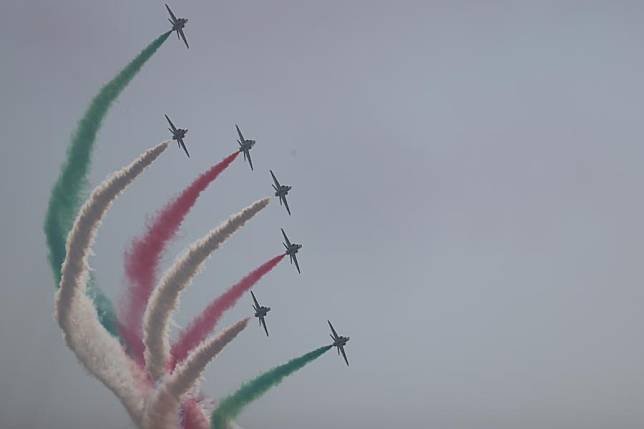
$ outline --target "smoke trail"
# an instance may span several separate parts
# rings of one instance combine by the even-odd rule
[[[216,299],[196,318],[189,325],[181,334],[176,343],[172,346],[169,366],[172,370],[178,362],[183,361],[190,351],[196,346],[203,341],[212,330],[225,311],[234,306],[238,299],[266,274],[270,271],[283,259],[285,255],[281,254],[269,260],[254,270]]]
[[[175,369],[167,384],[168,388],[174,395],[179,397],[183,395],[197,383],[201,376],[207,364],[214,359],[217,354],[242,331],[246,328],[250,319],[246,318],[239,321],[227,328],[214,338],[204,341],[195,349],[190,354],[182,364]]]
[[[140,367],[133,363],[125,353],[117,339],[109,334],[98,321],[96,310],[90,298],[85,295],[77,295],[69,303],[64,316],[59,316],[59,323],[65,334],[65,339],[68,346],[75,354],[77,358],[86,369],[109,389],[121,402],[134,422],[139,425],[143,416],[144,398],[149,395],[150,389],[145,382],[145,376]]]
[[[130,251],[125,254],[125,271],[130,285],[127,291],[120,314],[119,327],[120,334],[129,348],[129,354],[135,358],[138,362],[143,363],[143,356],[144,348],[141,336],[143,314],[152,290],[156,284],[158,267],[162,253],[170,240],[174,237],[185,217],[195,203],[201,192],[225,170],[239,154],[238,150],[210,168],[202,174],[175,199],[170,202],[156,215],[143,236],[132,243]]]
[[[139,53],[117,76],[104,86],[94,98],[78,124],[67,151],[67,157],[62,167],[58,178],[52,190],[46,215],[44,226],[49,252],[49,261],[58,287],[61,276],[61,267],[65,258],[65,246],[67,237],[81,201],[86,183],[86,177],[89,170],[92,152],[97,133],[110,106],[144,65],[170,35],[169,31],[156,39]],[[113,335],[117,335],[114,313],[110,301],[97,288],[92,287],[90,291],[102,325]]]
[[[184,363],[177,368],[175,372],[164,380],[147,407],[144,418],[144,429],[158,429],[162,428],[173,429],[177,428],[177,416],[181,399],[199,380],[207,364],[231,341],[247,326],[249,319],[246,318],[225,329],[221,334],[203,343],[191,353]]]
[[[164,275],[158,287],[154,289],[148,305],[144,314],[144,328],[145,362],[146,368],[152,377],[157,381],[163,375],[166,364],[169,360],[169,353],[168,324],[170,316],[177,304],[180,293],[191,282],[209,255],[219,247],[222,243],[256,214],[269,204],[271,198],[265,198],[255,202],[230,218],[218,227],[212,230],[204,237],[193,244],[174,264]]]
[[[142,389],[144,389],[143,375],[126,355],[119,342],[100,325],[95,308],[85,293],[89,270],[88,259],[99,227],[104,216],[117,196],[167,148],[169,142],[164,142],[146,151],[128,166],[114,173],[99,185],[91,194],[79,212],[68,239],[65,259],[62,266],[60,286],[56,296],[56,318],[63,332],[66,343],[85,367],[117,395],[135,422],[140,422],[143,403]]]
[[[238,391],[224,399],[211,415],[211,429],[227,429],[227,424],[230,419],[237,417],[246,406],[280,383],[283,379],[306,365],[316,359],[329,350],[333,346],[324,346],[281,365],[270,370],[250,381],[242,385]]]
[[[209,423],[207,418],[204,413],[204,411],[198,401],[194,398],[190,397],[183,402],[182,407],[182,417],[181,421],[182,425],[182,429],[209,429]]]

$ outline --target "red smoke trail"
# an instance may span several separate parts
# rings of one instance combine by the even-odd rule
[[[254,270],[216,299],[195,319],[191,323],[181,334],[176,343],[172,346],[171,353],[171,362],[168,363],[169,370],[173,370],[176,364],[184,360],[191,350],[204,340],[213,329],[223,313],[234,305],[243,294],[253,287],[253,285],[269,272],[283,259],[285,255],[281,254],[269,260]]]
[[[167,244],[175,235],[185,217],[195,203],[201,192],[223,172],[240,153],[236,151],[203,173],[175,199],[169,202],[155,217],[142,237],[133,241],[131,247],[125,256],[125,270],[129,285],[120,315],[119,320],[120,333],[128,347],[129,352],[137,362],[143,363],[143,357],[144,349],[141,330],[142,319],[148,300],[155,285],[158,268],[162,254]]]
[[[201,406],[196,398],[190,397],[182,403],[182,429],[209,429],[209,422]]]

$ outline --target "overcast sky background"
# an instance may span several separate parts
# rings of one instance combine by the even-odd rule
[[[269,167],[283,183],[294,185],[289,200],[294,215],[289,218],[276,201],[217,252],[183,298],[176,322],[183,326],[211,299],[251,269],[281,251],[279,227],[304,246],[300,254],[302,276],[284,261],[255,288],[261,302],[274,308],[268,317],[269,339],[254,322],[208,369],[203,390],[217,397],[233,392],[243,380],[328,342],[327,317],[351,340],[347,348],[351,368],[330,352],[252,405],[238,420],[246,428],[440,428],[444,429],[641,428],[644,423],[643,266],[644,62],[642,52],[644,6],[641,2],[217,1],[174,1],[176,15],[188,17],[189,51],[172,36],[114,105],[99,135],[91,175],[92,185],[168,135],[163,114],[168,113],[178,126],[188,127],[189,160],[174,146],[116,202],[100,231],[92,262],[100,288],[116,300],[124,289],[122,254],[131,238],[142,231],[145,219],[208,167],[235,150],[234,122],[258,142],[253,151],[254,173],[239,158],[199,200],[165,258],[166,267],[181,250],[238,209],[271,192]],[[75,125],[93,95],[144,46],[168,28],[163,3],[154,1],[12,0],[2,2],[0,89],[1,168],[0,339],[0,426],[4,428],[129,428],[133,426],[117,400],[76,362],[53,319],[53,285],[42,226],[47,200]],[[226,324],[251,313],[251,299],[247,296],[225,319]]]

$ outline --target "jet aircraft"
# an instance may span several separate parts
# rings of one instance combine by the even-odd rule
[[[190,156],[183,140],[188,131],[187,129],[176,128],[170,119],[167,115],[164,115],[168,122],[170,126],[169,130],[172,134],[172,139],[177,141],[178,144],[185,152],[189,159]]]
[[[244,138],[238,126],[239,125],[235,125],[237,132],[239,136],[238,142],[240,146],[239,151],[243,153],[244,157],[244,160],[248,160],[251,170],[253,170],[253,166],[250,154],[250,149],[255,145],[256,141],[254,140]]]
[[[275,196],[279,198],[280,205],[284,205],[289,215],[291,215],[290,209],[287,202],[286,197],[288,193],[293,187],[285,185],[281,185],[277,179],[272,171],[273,170],[269,170],[274,182],[273,187],[275,191]]]
[[[291,243],[285,233],[283,229],[280,229],[284,237],[285,241],[283,244],[286,250],[285,254],[289,255],[291,263],[295,263],[296,268],[299,274],[301,273],[298,262],[296,256],[297,252],[302,248],[302,244]]]
[[[328,321],[329,326],[332,332],[330,335],[333,340],[332,346],[337,347],[338,355],[342,354],[347,366],[350,366],[345,352],[344,347],[350,338],[343,336],[339,336],[332,325],[330,321]]]
[[[258,318],[261,326],[263,326],[267,336],[269,335],[265,321],[265,318],[270,310],[270,307],[260,306],[253,292],[251,290],[251,294],[254,302],[253,307],[255,312],[254,316]]]
[[[177,37],[183,40],[187,48],[189,48],[183,29],[185,25],[189,20],[185,18],[177,18],[171,10],[169,6],[166,3],[165,6],[170,15],[171,18],[168,19],[172,25],[171,31],[176,31]]]

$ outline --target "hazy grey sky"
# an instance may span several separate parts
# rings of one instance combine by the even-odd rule
[[[644,96],[642,51],[644,6],[641,2],[215,1],[174,1],[176,14],[188,17],[189,51],[173,37],[165,44],[114,106],[99,136],[91,177],[93,184],[167,136],[164,112],[190,131],[187,142],[193,157],[189,160],[173,146],[114,206],[101,230],[92,262],[100,286],[116,300],[123,289],[122,253],[131,237],[141,232],[146,218],[200,173],[235,149],[234,122],[258,142],[253,152],[254,173],[239,160],[201,197],[165,259],[168,264],[183,248],[233,212],[271,191],[269,168],[294,189],[289,196],[292,218],[276,202],[222,248],[184,296],[176,322],[184,325],[210,299],[254,267],[280,251],[280,226],[301,243],[301,277],[285,262],[256,287],[258,297],[273,308],[268,320],[270,339],[254,324],[208,369],[204,390],[220,398],[249,377],[328,341],[326,318],[352,339],[347,348],[352,367],[348,368],[331,352],[253,405],[239,419],[245,428],[440,428],[444,429],[641,428],[644,423],[643,267]],[[4,137],[0,187],[2,194],[0,320],[0,425],[4,428],[128,428],[132,426],[118,402],[101,384],[86,374],[64,344],[53,318],[53,288],[41,227],[49,193],[76,122],[99,87],[168,26],[162,2],[153,1],[4,0],[0,30],[0,124]],[[228,323],[250,312],[251,300],[246,298],[225,318]]]

